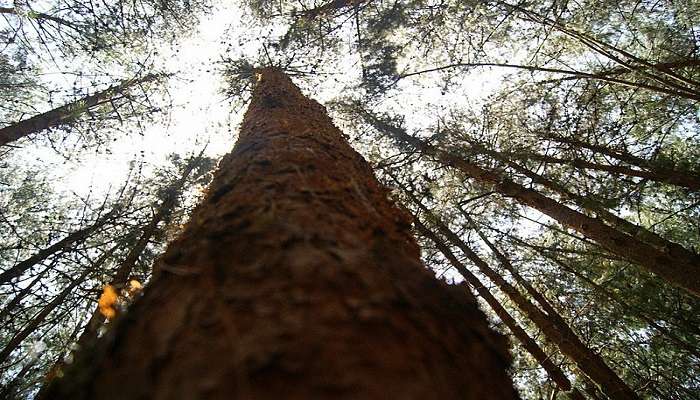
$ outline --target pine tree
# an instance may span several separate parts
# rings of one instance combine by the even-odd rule
[[[514,399],[515,393],[505,371],[507,364],[501,341],[487,327],[486,320],[464,293],[449,290],[422,266],[407,216],[389,202],[367,163],[348,144],[319,104],[304,97],[285,74],[275,69],[262,69],[235,148],[223,159],[205,199],[194,212],[186,229],[169,247],[157,267],[159,272],[127,315],[101,343],[101,347],[78,360],[70,372],[47,392],[47,398],[127,398],[150,397],[177,398],[336,398],[340,396],[360,398],[413,397]],[[192,370],[207,372],[191,376]]]

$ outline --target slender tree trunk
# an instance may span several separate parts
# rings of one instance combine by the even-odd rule
[[[569,260],[566,262],[551,253],[557,253],[562,254],[567,253],[565,250],[545,247],[529,243],[515,236],[499,231],[518,245],[535,251],[546,259],[551,261],[559,266],[565,271],[571,273],[590,285],[593,289],[598,290],[637,317],[647,322],[661,333],[666,335],[673,341],[680,346],[685,348],[691,352],[698,350],[696,349],[692,351],[687,346],[693,346],[687,343],[682,344],[683,340],[671,333],[671,329],[675,331],[682,330],[696,335],[700,335],[700,329],[699,327],[680,324],[669,319],[649,316],[645,311],[628,303],[622,299],[584,275],[572,264],[567,264],[568,261],[574,262],[576,260]],[[670,324],[669,329],[663,328],[654,321],[659,321],[663,324]],[[567,255],[563,257],[568,259]],[[583,253],[587,256],[591,255]],[[697,357],[700,358],[700,353]]]
[[[31,11],[31,18],[42,20],[47,20],[52,21],[60,25],[66,26],[78,32],[80,31],[80,27],[72,22],[56,16],[40,12],[35,12]],[[7,14],[14,15],[18,17],[24,16],[15,8],[7,7],[0,7],[0,14]]]
[[[189,162],[181,176],[177,181],[172,184],[168,190],[167,197],[162,201],[154,215],[146,226],[142,227],[142,233],[136,242],[130,249],[127,255],[121,262],[109,284],[113,286],[118,290],[125,287],[139,258],[140,258],[148,244],[156,233],[158,226],[161,222],[169,220],[180,196],[187,180],[194,168],[196,163],[195,158]],[[93,312],[77,342],[77,348],[85,348],[91,345],[97,338],[99,329],[102,325],[105,319],[97,306]]]
[[[634,391],[608,366],[601,357],[583,343],[565,321],[554,309],[550,307],[548,313],[542,311],[525,297],[482,259],[460,238],[430,212],[412,193],[405,191],[416,205],[421,209],[441,234],[462,251],[477,267],[484,274],[506,294],[535,324],[546,336],[550,340],[558,346],[561,352],[574,361],[580,370],[598,384],[603,392],[613,400],[619,399],[630,400],[638,398]]]
[[[93,270],[89,269],[86,269],[80,276],[75,279],[57,296],[49,303],[36,315],[32,319],[24,328],[13,336],[7,344],[0,352],[0,365],[4,363],[14,350],[18,348],[21,343],[43,323],[47,316],[60,305],[72,292],[78,285],[82,283],[87,276]]]
[[[655,319],[649,316],[644,312],[628,303],[608,289],[600,285],[560,259],[541,251],[540,252],[543,256],[552,261],[564,270],[572,274],[587,284],[593,289],[618,305],[626,312],[631,314],[643,321],[673,342],[677,345],[696,357],[700,360],[700,350],[678,336],[672,331],[658,324]]]
[[[556,157],[539,154],[529,153],[519,153],[515,154],[508,154],[510,157],[522,160],[537,160],[552,164],[561,164],[570,165],[577,168],[601,171],[641,178],[649,180],[688,188],[693,191],[700,190],[700,177],[691,174],[683,171],[659,169],[640,170],[621,165],[609,165],[601,164],[580,159],[561,159]]]
[[[533,208],[593,240],[609,251],[643,267],[695,296],[700,296],[700,260],[694,259],[673,258],[652,246],[607,225],[599,219],[590,217],[566,206],[536,191],[512,181],[498,172],[485,169],[454,154],[437,148],[421,140],[409,135],[402,129],[390,125],[364,110],[358,110],[368,121],[378,129],[394,137],[398,142],[410,145],[424,154],[434,157],[444,164],[451,166],[502,195],[516,199],[522,204]]]
[[[25,376],[29,373],[36,363],[36,359],[25,364],[16,376],[11,380],[5,384],[0,387],[0,398],[5,399],[14,399],[18,398],[16,393],[20,390],[20,385]]]
[[[624,50],[599,40],[587,34],[579,32],[564,25],[558,20],[554,20],[528,9],[502,1],[497,2],[511,10],[517,11],[523,15],[523,19],[549,26],[568,36],[572,37],[593,51],[602,55],[626,69],[642,78],[654,81],[671,89],[677,91],[676,95],[699,100],[698,91],[700,83],[677,73],[670,69],[661,67],[660,64],[655,64],[640,58]]]
[[[130,88],[138,84],[153,81],[162,75],[156,74],[149,74],[143,77],[124,81],[117,85],[91,95],[87,96],[46,112],[42,113],[8,126],[0,128],[0,146],[4,145],[34,133],[37,133],[50,128],[59,126],[70,123],[87,111],[96,106],[108,101],[118,95],[122,94]]]
[[[75,243],[83,241],[90,235],[102,227],[113,218],[115,214],[115,209],[100,218],[93,224],[85,228],[73,232],[64,238],[50,246],[44,249],[4,271],[0,275],[0,285],[9,283],[12,280],[17,278],[34,266],[51,256],[71,246]]]
[[[641,226],[632,223],[618,216],[611,212],[602,204],[592,197],[583,197],[571,192],[558,183],[534,172],[529,169],[518,164],[509,159],[506,155],[496,151],[488,149],[479,144],[472,143],[472,148],[478,152],[488,155],[501,162],[509,166],[519,173],[523,174],[537,184],[539,184],[568,199],[573,201],[580,207],[596,214],[597,217],[610,224],[617,229],[653,246],[658,250],[669,254],[669,256],[675,259],[680,259],[691,260],[700,258],[698,254],[689,250],[678,244],[665,239],[657,234]]]
[[[27,285],[20,290],[18,294],[13,297],[3,308],[0,312],[0,323],[2,323],[6,316],[10,315],[26,296],[28,294],[33,290],[37,283],[41,281],[43,277],[49,270],[49,268],[45,268]]]
[[[561,137],[550,133],[545,135],[545,138],[551,140],[590,150],[597,153],[610,157],[642,169],[657,178],[646,177],[644,178],[655,180],[664,181],[671,184],[688,188],[692,190],[700,190],[700,176],[694,171],[681,170],[666,166],[659,165],[657,161],[642,158],[622,150],[614,150],[605,146],[589,143],[576,139]]]
[[[434,233],[427,228],[418,218],[414,217],[414,224],[418,232],[423,236],[431,240],[437,248],[475,291],[481,296],[522,345],[542,367],[553,382],[573,400],[586,400],[576,388],[573,388],[568,378],[562,370],[557,366],[537,343],[534,339],[530,337],[527,333],[505,309],[476,276],[471,273],[457,258],[446,244]]]
[[[194,398],[307,399],[366,398],[513,399],[517,397],[505,372],[508,363],[502,338],[491,331],[473,299],[439,281],[419,262],[419,250],[411,234],[409,217],[388,201],[385,189],[378,184],[368,164],[350,147],[320,104],[306,98],[281,71],[263,68],[234,150],[222,160],[208,194],[193,214],[181,237],[170,245],[145,293],[100,341],[96,349],[78,356],[70,371],[50,388],[47,399],[119,398],[190,399]]]

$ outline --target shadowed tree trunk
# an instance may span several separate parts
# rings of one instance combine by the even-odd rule
[[[162,75],[155,74],[149,74],[140,78],[127,80],[117,85],[91,95],[86,96],[59,107],[23,120],[8,126],[0,128],[0,146],[4,145],[34,133],[37,133],[47,129],[71,123],[85,112],[90,109],[111,100],[116,96],[122,94],[130,88],[138,84],[153,81]]]
[[[534,160],[541,161],[547,164],[558,164],[569,165],[578,168],[609,172],[613,174],[624,175],[641,178],[649,180],[688,188],[693,191],[700,190],[700,177],[697,177],[687,172],[657,168],[647,168],[647,170],[641,170],[622,165],[601,164],[578,158],[564,159],[542,154],[520,152],[505,154],[512,159],[525,160]]]
[[[600,219],[590,217],[566,206],[538,192],[511,180],[497,171],[484,168],[451,152],[435,147],[424,141],[409,135],[401,128],[386,123],[364,109],[356,110],[371,124],[377,129],[390,135],[398,142],[412,147],[427,156],[433,157],[443,164],[454,168],[504,196],[513,198],[522,204],[533,208],[593,240],[607,250],[643,267],[676,286],[696,296],[700,296],[700,259],[696,257],[687,258],[679,254],[673,256],[616,229],[606,224]]]
[[[512,168],[527,177],[532,181],[574,202],[580,207],[594,213],[597,217],[610,224],[617,229],[651,245],[657,249],[667,253],[674,258],[684,258],[690,260],[699,258],[698,254],[664,238],[642,226],[632,223],[623,218],[616,215],[608,210],[608,208],[591,196],[580,196],[568,190],[562,185],[530,170],[508,158],[505,154],[489,149],[484,146],[469,140],[471,149],[479,153],[488,155]]]
[[[104,215],[91,225],[71,233],[57,242],[41,250],[35,254],[0,273],[0,285],[8,283],[17,278],[34,266],[53,255],[66,249],[76,243],[81,242],[88,238],[91,234],[103,227],[114,218],[119,210],[115,209]]]
[[[166,198],[162,201],[157,210],[149,222],[142,228],[142,232],[137,241],[131,247],[125,258],[121,261],[112,278],[109,284],[120,290],[126,286],[136,264],[153,237],[157,233],[159,224],[164,221],[168,221],[172,214],[184,187],[186,182],[196,165],[197,159],[191,159],[187,165],[180,178],[167,189]],[[82,348],[87,346],[97,339],[98,330],[102,325],[106,318],[100,313],[99,306],[96,306],[77,342],[77,347]]]
[[[414,224],[419,233],[433,242],[436,247],[467,282],[486,302],[522,345],[542,367],[553,382],[572,400],[586,400],[576,388],[573,388],[570,381],[560,367],[556,365],[537,343],[517,322],[481,282],[478,278],[469,271],[457,258],[444,241],[426,227],[419,219],[414,217]]]
[[[544,312],[523,295],[519,290],[512,285],[493,269],[458,236],[428,210],[411,192],[404,190],[415,205],[419,207],[441,234],[451,243],[462,251],[466,257],[470,259],[478,269],[503,291],[544,334],[551,341],[558,346],[561,352],[570,358],[584,374],[591,378],[610,399],[617,400],[635,400],[640,399],[631,388],[609,367],[600,356],[582,342],[576,334],[558,313],[550,306],[544,308],[548,311]],[[539,299],[544,299],[538,292],[535,297]],[[530,290],[535,290],[529,285]]]
[[[0,365],[5,362],[14,350],[17,349],[22,342],[37,329],[38,329],[48,316],[52,312],[63,303],[66,298],[72,293],[74,289],[84,282],[86,277],[92,272],[101,267],[116,249],[115,246],[106,252],[88,268],[85,269],[81,275],[77,277],[37,314],[33,317],[25,327],[14,335],[0,352]]]
[[[547,132],[542,135],[546,139],[570,145],[575,147],[588,149],[596,153],[601,154],[640,168],[650,175],[644,178],[668,183],[679,186],[682,186],[695,191],[700,190],[700,177],[697,170],[693,171],[679,169],[670,165],[662,165],[658,161],[646,159],[635,155],[620,149],[612,149],[605,146],[590,143],[576,139],[558,136],[550,132]]]
[[[81,353],[63,378],[55,381],[45,398],[60,399],[115,398],[192,399],[345,399],[428,398],[451,399],[513,399],[517,397],[506,374],[508,363],[503,339],[489,329],[485,317],[465,293],[440,282],[419,262],[419,250],[410,232],[410,219],[387,199],[385,189],[379,185],[368,164],[350,147],[320,104],[306,98],[281,71],[263,68],[234,150],[222,159],[207,196],[193,214],[182,235],[169,246],[144,294],[91,351]]]

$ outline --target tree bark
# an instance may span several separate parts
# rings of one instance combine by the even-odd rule
[[[409,145],[426,155],[434,157],[442,163],[458,170],[502,195],[516,199],[522,204],[533,208],[593,240],[607,250],[643,267],[671,283],[695,296],[700,297],[700,261],[696,258],[691,259],[675,258],[633,237],[607,225],[599,219],[590,217],[566,206],[534,190],[525,187],[513,181],[496,171],[483,168],[450,152],[440,149],[409,135],[403,130],[380,120],[365,110],[358,110],[373,126],[395,138],[398,142]]]
[[[130,88],[138,84],[152,81],[162,75],[154,74],[149,74],[143,77],[124,81],[117,85],[91,95],[87,96],[46,112],[42,113],[8,126],[0,128],[0,146],[5,145],[14,141],[32,134],[37,133],[50,128],[68,124],[72,122],[86,111],[111,99],[115,96],[123,93]]]
[[[469,271],[457,258],[444,241],[426,227],[418,218],[414,217],[414,225],[419,233],[433,242],[437,248],[466,281],[486,302],[522,345],[542,367],[553,382],[572,400],[586,400],[576,388],[573,388],[570,381],[563,371],[557,366],[537,343],[517,322],[481,282],[478,278]]]
[[[565,321],[551,306],[548,313],[543,312],[512,285],[494,270],[457,235],[432,214],[412,193],[406,191],[413,201],[429,218],[438,231],[463,252],[477,267],[484,274],[506,294],[533,322],[544,333],[547,338],[557,345],[561,352],[570,358],[580,370],[598,384],[603,392],[613,400],[639,400],[635,393],[604,361],[601,357],[583,343]]]
[[[472,297],[439,281],[419,262],[419,250],[410,232],[410,218],[391,203],[366,162],[346,142],[321,105],[306,98],[279,69],[262,69],[234,151],[223,158],[206,197],[194,212],[182,235],[171,244],[158,264],[154,278],[130,310],[102,339],[94,350],[80,354],[69,371],[48,390],[47,399],[121,398],[184,399],[202,398],[217,399],[317,399],[364,398],[517,399],[506,371],[508,363],[503,340],[491,330]]]

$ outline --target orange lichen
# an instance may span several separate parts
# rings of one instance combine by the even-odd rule
[[[105,285],[102,293],[98,301],[99,312],[109,320],[113,319],[116,315],[116,308],[115,308],[118,298],[118,294],[115,288],[110,284]]]
[[[143,288],[142,284],[138,281],[134,279],[133,279],[129,281],[128,285],[127,292],[130,297],[132,297],[140,292]]]

